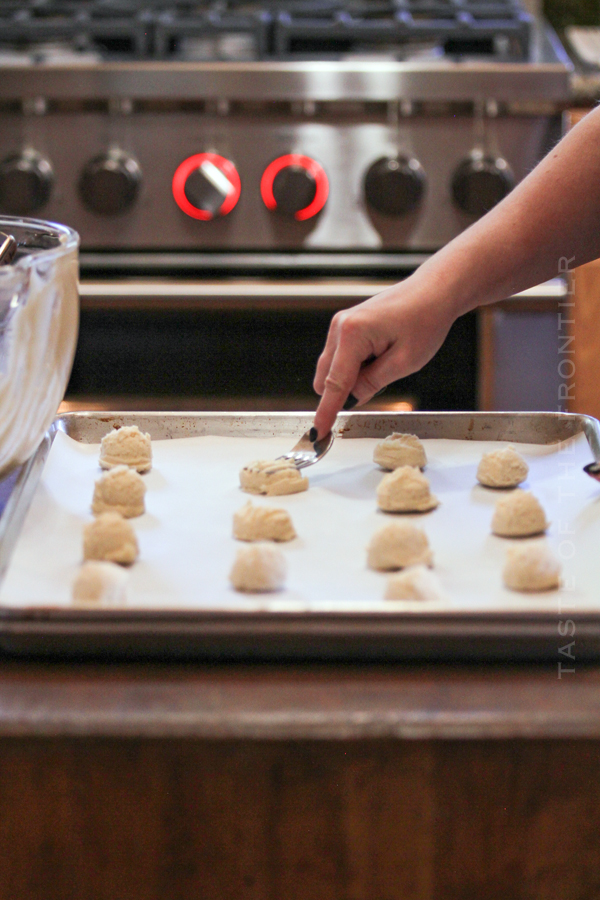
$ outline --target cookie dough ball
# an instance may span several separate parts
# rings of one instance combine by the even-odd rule
[[[145,499],[146,485],[138,472],[125,466],[116,466],[103,474],[95,483],[93,499],[91,508],[94,515],[98,515],[104,512],[112,511],[120,513],[123,517],[130,518],[140,516],[145,512]]]
[[[421,565],[408,568],[404,571],[389,577],[387,582],[384,599],[393,600],[412,600],[441,601],[445,600],[445,595],[436,575]]]
[[[243,490],[249,493],[272,495],[285,495],[307,490],[309,485],[308,479],[304,477],[291,460],[282,459],[269,461],[261,460],[253,462],[243,468],[240,472],[240,483]]]
[[[83,551],[84,559],[101,560],[118,563],[126,565],[134,562],[139,552],[135,533],[130,523],[117,512],[107,512],[102,514],[92,522],[84,526],[83,539]]]
[[[367,550],[367,560],[369,567],[378,570],[393,570],[419,564],[433,565],[433,557],[426,534],[421,529],[409,522],[398,521],[389,523],[378,530],[373,536]]]
[[[88,604],[100,603],[110,605],[123,605],[126,600],[126,584],[129,576],[121,567],[111,562],[89,560],[84,563],[80,569],[74,581],[72,591],[73,603]]]
[[[509,446],[503,449],[494,451],[483,455],[477,470],[477,479],[484,486],[495,488],[509,488],[516,487],[526,479],[529,469],[526,462],[513,446]]]
[[[248,503],[235,513],[233,519],[233,534],[238,540],[251,541],[267,540],[283,542],[292,540],[297,536],[289,513],[285,509],[262,506],[254,506],[250,500]]]
[[[140,472],[147,472],[152,466],[152,455],[150,435],[139,430],[138,425],[133,426],[124,426],[107,434],[102,438],[99,463],[102,468],[107,469],[120,465],[125,465]]]
[[[528,491],[518,489],[497,501],[492,521],[492,532],[497,535],[507,537],[524,537],[543,533],[549,525],[542,507],[538,500]]]
[[[383,477],[377,489],[377,502],[380,509],[389,512],[420,512],[430,510],[436,507],[439,501],[431,493],[428,479],[417,469],[411,466],[401,466]]]
[[[511,547],[508,551],[503,576],[505,586],[516,591],[528,592],[543,591],[557,589],[560,585],[560,565],[544,541],[536,541],[524,545]]]
[[[427,460],[424,447],[420,440],[415,435],[398,433],[394,432],[375,446],[373,461],[384,469],[393,470],[403,466],[410,466],[418,468],[425,467]]]
[[[245,592],[269,592],[278,590],[283,587],[287,571],[287,564],[284,556],[279,549],[268,543],[257,543],[250,546],[241,548],[238,552],[230,573],[230,580],[235,590]]]

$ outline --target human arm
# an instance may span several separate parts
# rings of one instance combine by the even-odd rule
[[[331,323],[326,345],[317,365],[314,386],[321,399],[314,420],[319,436],[329,431],[350,392],[362,404],[389,383],[417,371],[436,354],[456,318],[480,305],[490,304],[557,275],[561,258],[566,258],[577,266],[600,256],[600,107],[584,118],[500,204],[429,259],[407,279],[352,308],[336,314]],[[372,356],[376,360],[360,368]]]

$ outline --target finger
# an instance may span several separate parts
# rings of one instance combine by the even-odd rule
[[[316,370],[313,385],[314,390],[317,394],[322,395],[325,388],[325,380],[330,369],[333,358],[339,342],[339,317],[335,315],[330,324],[325,346],[317,362]]]
[[[359,404],[364,404],[388,385],[410,373],[396,352],[391,348],[371,363],[360,370],[351,392],[357,399]]]
[[[351,342],[341,342],[338,346],[333,357],[329,371],[325,379],[323,393],[315,415],[314,425],[320,437],[326,434],[332,429],[336,417],[350,393],[359,373],[361,362],[365,354],[361,352],[360,348]]]
[[[325,389],[325,381],[331,365],[336,348],[336,344],[328,342],[320,356],[317,363],[313,384],[313,389],[317,394],[322,395]]]

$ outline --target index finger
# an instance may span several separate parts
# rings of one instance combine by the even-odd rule
[[[356,382],[364,355],[358,346],[350,342],[340,341],[336,349],[324,382],[324,390],[315,415],[314,424],[319,436],[327,434],[333,427],[337,414],[341,409]]]

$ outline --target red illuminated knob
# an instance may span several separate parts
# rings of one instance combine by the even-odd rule
[[[314,217],[324,206],[328,196],[329,186],[327,177],[322,167],[314,160],[309,157],[297,154],[287,154],[276,159],[266,168],[262,176],[260,188],[262,198],[267,208],[289,217],[293,217],[300,222]]]
[[[231,161],[217,154],[208,152],[194,155],[184,160],[175,171],[172,183],[173,196],[180,209],[189,216],[207,222],[220,215],[227,215],[236,205],[240,197],[241,185],[239,174]]]

